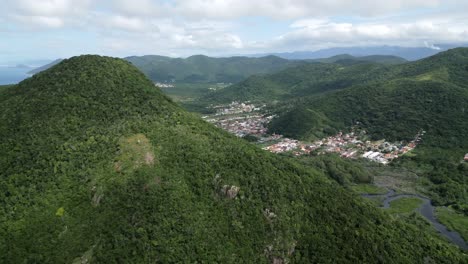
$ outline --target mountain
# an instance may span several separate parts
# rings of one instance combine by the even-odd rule
[[[456,48],[416,62],[389,67],[385,74],[380,73],[380,77],[373,75],[371,81],[355,83],[339,91],[325,94],[319,97],[308,97],[301,100],[287,103],[288,105],[270,125],[270,131],[301,139],[312,139],[335,133],[339,130],[345,130],[357,124],[367,130],[374,139],[399,140],[409,141],[421,130],[426,131],[422,143],[415,151],[413,157],[405,157],[399,162],[410,167],[429,179],[433,184],[430,189],[437,204],[448,205],[468,206],[468,196],[466,195],[468,166],[460,161],[468,148],[466,133],[468,126],[468,64],[468,48]]]
[[[0,263],[115,263],[193,262],[248,263],[350,263],[415,263],[419,262],[460,263],[467,260],[467,256],[429,231],[429,227],[413,218],[415,225],[391,217],[360,197],[346,190],[313,168],[303,166],[288,158],[274,155],[229,134],[184,111],[169,99],[133,65],[120,59],[88,55],[68,59],[18,84],[0,89],[0,250]]]
[[[273,56],[269,56],[258,58],[239,57],[219,58],[214,58],[201,55],[192,56],[185,59],[150,55],[139,57],[129,57],[125,58],[146,74],[152,81],[167,82],[187,82],[192,83],[196,82],[205,83],[215,83],[219,82],[232,83],[240,81],[253,74],[262,74],[276,72],[292,66],[304,64],[306,62],[292,62],[288,60]]]
[[[341,88],[341,91],[317,98],[312,98],[306,104],[313,104],[327,112],[335,112],[334,117],[339,117],[341,124],[351,125],[359,119],[365,126],[378,128],[382,137],[384,135],[395,138],[397,134],[407,138],[414,134],[416,127],[425,128],[430,124],[431,114],[426,117],[430,119],[420,118],[418,122],[414,120],[407,120],[409,124],[404,124],[405,119],[401,118],[406,114],[411,115],[403,110],[412,111],[413,115],[426,116],[427,112],[434,111],[439,117],[434,120],[440,121],[444,120],[450,122],[448,117],[459,114],[461,119],[466,114],[463,108],[453,109],[453,107],[465,107],[468,88],[468,80],[467,76],[468,66],[468,48],[460,48],[447,51],[426,59],[412,63],[388,67],[371,66],[367,69],[350,66],[339,71],[352,71],[352,77],[346,78],[349,82],[342,86],[335,84],[328,90]],[[268,77],[268,80],[276,84],[278,76],[283,80],[286,71]],[[320,85],[310,82],[306,83],[311,86],[306,89],[309,93]],[[336,71],[336,67],[331,66],[334,78],[338,78],[344,74]],[[319,73],[321,81],[329,84],[327,77],[324,73]],[[399,124],[405,127],[410,124],[414,127],[406,132],[404,128],[398,130]],[[295,68],[305,75],[308,69],[307,67]],[[383,132],[381,126],[385,126],[391,131]],[[387,118],[383,118],[376,113],[383,112]],[[299,137],[307,137],[306,133],[303,135],[295,134]],[[366,116],[376,120],[366,120]],[[373,124],[378,121],[379,125]],[[292,125],[287,128],[293,129]],[[352,82],[354,76],[356,81]],[[301,77],[301,81],[306,79]]]
[[[233,101],[257,101],[269,103],[272,101],[283,101],[308,96],[321,94],[349,87],[356,84],[366,83],[378,79],[384,80],[394,74],[393,67],[386,65],[366,62],[362,63],[339,63],[339,58],[337,63],[312,63],[305,65],[286,69],[275,74],[258,76],[252,76],[243,81],[218,91],[208,94],[199,100],[210,103],[225,103]]]
[[[466,42],[464,45],[459,44],[449,45],[434,45],[434,47],[410,47],[388,46],[360,47],[340,47],[323,49],[316,51],[300,51],[281,53],[253,54],[255,55],[249,55],[254,57],[272,55],[287,59],[295,60],[314,59],[326,58],[342,54],[348,54],[359,57],[374,55],[388,55],[400,57],[410,61],[417,60],[428,57],[449,49],[461,46],[467,46]]]
[[[34,69],[28,72],[28,74],[35,74],[50,68],[55,65],[56,65],[62,61],[64,59],[57,59],[49,63]]]
[[[327,58],[311,60],[313,61],[327,63],[336,63],[345,65],[349,65],[363,63],[367,63],[371,62],[390,65],[406,63],[408,61],[400,57],[388,55],[374,55],[358,57],[353,56],[346,54],[337,55]]]
[[[147,77],[156,82],[176,82],[199,83],[231,83],[240,81],[253,74],[263,74],[276,72],[290,67],[304,64],[307,62],[294,62],[274,56],[267,56],[259,58],[239,57],[219,58],[215,58],[202,55],[195,55],[185,59],[179,58],[173,58],[155,55],[140,56],[142,57],[134,56],[124,58],[133,64],[143,72]],[[61,61],[61,58],[49,64],[45,65],[30,72],[31,75],[49,68]]]

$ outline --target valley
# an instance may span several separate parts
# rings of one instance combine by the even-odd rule
[[[304,156],[308,159],[318,155],[337,155],[342,158],[350,159],[372,175],[372,183],[378,188],[393,190],[405,195],[421,195],[432,198],[433,209],[444,224],[463,234],[467,231],[463,225],[450,223],[466,221],[466,184],[464,176],[468,175],[467,164],[463,162],[463,155],[467,152],[466,138],[461,136],[468,125],[463,120],[464,111],[458,112],[448,111],[451,107],[468,104],[468,93],[464,83],[457,79],[463,68],[455,67],[450,64],[457,61],[457,56],[465,56],[466,49],[457,49],[425,60],[432,63],[436,62],[445,64],[444,74],[430,74],[431,78],[421,77],[430,75],[423,73],[434,70],[424,65],[424,60],[391,68],[377,65],[366,66],[366,75],[359,75],[364,68],[351,65],[349,72],[354,72],[355,76],[349,79],[348,74],[343,75],[350,87],[320,94],[316,87],[334,85],[339,77],[323,77],[323,69],[334,69],[329,65],[302,66],[310,76],[297,74],[302,68],[288,69],[275,75],[249,78],[243,83],[233,85],[201,96],[197,103],[208,110],[202,115],[205,120],[268,151],[292,157]],[[306,91],[309,86],[313,94],[302,98],[288,97],[274,87],[287,87],[286,77],[292,73],[296,82],[292,91]],[[349,80],[365,78],[370,68],[374,73],[367,85],[356,85]],[[422,114],[434,100],[442,104],[428,111],[435,111],[433,116]],[[220,103],[218,94],[225,94],[222,98],[251,99],[228,103]],[[413,92],[399,91],[400,87],[415,87]],[[448,84],[449,68],[455,81]],[[411,106],[393,96],[403,96]],[[272,100],[276,94],[283,98],[280,102]],[[436,98],[442,93],[447,93],[448,97]],[[417,83],[413,82],[410,76],[416,76]],[[435,158],[441,165],[433,166]],[[375,92],[375,102],[369,100]],[[450,131],[440,131],[450,125]],[[386,97],[385,92],[390,91],[391,97]],[[403,113],[411,108],[413,113]],[[423,100],[425,106],[417,106]],[[387,79],[395,78],[394,84]],[[357,189],[352,182],[349,187]],[[317,79],[315,74],[321,75],[321,79]],[[259,93],[266,86],[265,93]],[[243,96],[233,96],[232,92]],[[451,190],[442,186],[452,186]],[[381,78],[377,74],[385,74]]]

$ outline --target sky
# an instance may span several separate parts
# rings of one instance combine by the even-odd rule
[[[64,58],[82,54],[97,54],[121,57],[136,55],[155,54],[176,57],[184,57],[196,54],[204,54],[212,56],[276,52],[309,51],[333,47],[392,45],[396,46],[437,48],[438,44],[468,43],[468,0],[223,0],[35,0],[0,0],[0,63],[11,61]]]

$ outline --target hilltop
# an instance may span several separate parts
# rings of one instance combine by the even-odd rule
[[[360,46],[350,47],[338,47],[323,49],[315,51],[299,51],[282,53],[260,54],[251,55],[257,57],[257,56],[274,55],[282,58],[289,59],[299,60],[304,59],[318,59],[331,57],[342,54],[349,54],[357,57],[368,56],[372,56],[377,54],[395,56],[411,61],[419,60],[436,54],[443,51],[461,46],[468,46],[465,42],[464,44],[435,44],[437,48],[421,47],[412,47],[390,46],[387,45],[383,46],[374,46],[364,47]]]
[[[363,63],[367,63],[371,62],[390,65],[401,64],[408,62],[406,59],[397,56],[387,55],[380,55],[358,56],[354,56],[347,54],[341,54],[330,57],[312,60],[313,61],[327,63],[336,63],[345,65],[349,65]]]
[[[466,260],[466,256],[453,246],[428,232],[426,226],[409,224],[392,218],[369,203],[331,181],[323,173],[285,158],[268,153],[205,122],[177,106],[134,66],[124,60],[89,55],[68,59],[14,86],[9,86],[0,90],[0,148],[0,190],[0,263],[37,262],[48,263],[127,262],[131,263],[154,262],[181,262],[262,263],[288,261],[295,263],[351,262],[370,263],[384,262],[411,263],[426,261],[441,263],[458,263]]]

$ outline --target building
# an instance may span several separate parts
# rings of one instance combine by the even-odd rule
[[[466,155],[465,153],[464,160],[467,161],[468,161],[468,152]]]

